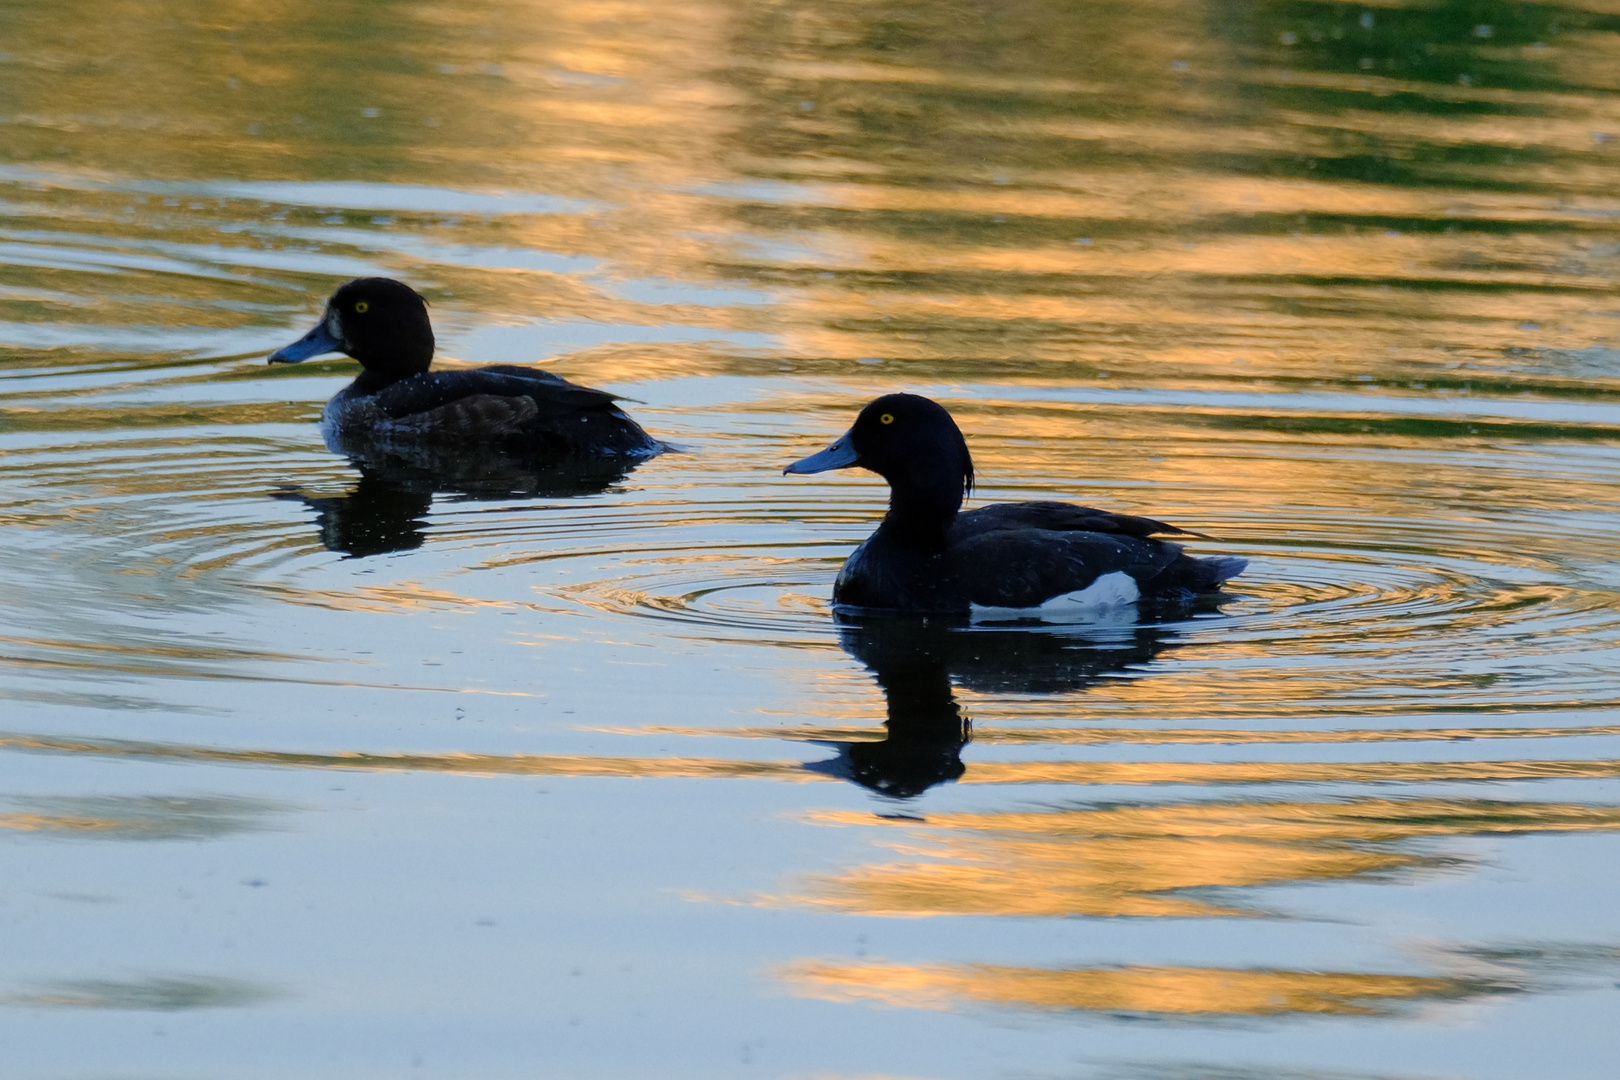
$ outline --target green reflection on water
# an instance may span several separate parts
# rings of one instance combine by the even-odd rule
[[[18,809],[10,812],[0,811],[0,829],[73,838],[125,840],[194,840],[209,839],[268,828],[270,815],[290,808],[263,800],[233,796],[104,796],[10,798],[3,800]]]
[[[0,994],[0,1007],[171,1012],[216,1008],[241,1008],[261,1005],[282,996],[281,992],[255,983],[232,979],[202,976],[154,976],[135,980],[77,979],[44,984],[33,990]]]

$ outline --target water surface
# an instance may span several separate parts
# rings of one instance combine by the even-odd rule
[[[1607,8],[1517,4],[459,3],[187,5],[0,4],[0,842],[5,846],[0,1017],[9,1070],[31,1077],[1090,1077],[1139,1080],[1608,1077],[1620,974],[1620,605],[1620,304],[1620,23]],[[826,603],[838,565],[882,513],[882,482],[862,474],[781,477],[781,466],[835,438],[868,398],[902,387],[946,402],[970,437],[983,499],[1060,498],[1163,518],[1220,538],[1195,547],[1252,560],[1224,602],[1193,611],[1038,627],[836,624]],[[602,473],[409,469],[350,460],[323,445],[316,418],[355,367],[343,358],[272,369],[263,357],[308,329],[334,285],[362,273],[403,277],[430,298],[443,363],[533,362],[616,393],[676,453]]]

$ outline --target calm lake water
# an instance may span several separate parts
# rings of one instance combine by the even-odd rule
[[[1101,2],[592,0],[283,4],[8,0],[0,5],[0,1026],[6,1075],[61,1080],[253,1077],[1391,1080],[1613,1077],[1620,992],[1620,11],[1610,3]],[[844,429],[865,400],[903,387],[951,407],[977,456],[981,500],[1059,498],[1160,517],[1220,538],[1193,548],[1252,560],[1225,602],[1176,619],[1037,627],[837,626],[827,604],[837,566],[882,514],[884,487],[870,474],[779,475]],[[352,462],[322,445],[319,409],[356,369],[346,358],[271,369],[264,356],[306,331],[336,283],[367,273],[402,277],[430,298],[443,362],[533,362],[623,395],[648,430],[681,448],[624,473],[447,475]]]

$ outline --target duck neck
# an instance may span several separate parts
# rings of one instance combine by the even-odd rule
[[[387,372],[364,366],[350,387],[355,393],[368,395],[375,394],[401,380],[410,376],[411,372],[399,373]]]
[[[363,369],[354,384],[358,392],[375,393],[393,384],[430,370],[434,349],[434,339],[424,311],[420,315],[420,320],[408,319],[395,326],[388,326],[373,332],[369,339],[356,346],[346,343],[345,351],[360,363]]]
[[[947,534],[959,510],[962,499],[961,490],[958,485],[954,490],[919,489],[911,487],[892,489],[889,510],[879,530],[904,546],[932,554],[945,550]]]

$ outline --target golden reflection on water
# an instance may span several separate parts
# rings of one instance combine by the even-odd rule
[[[1609,262],[1582,263],[1547,225],[1593,233],[1616,204],[1605,180],[1612,150],[1591,136],[1614,120],[1612,103],[1559,82],[1615,56],[1613,34],[1559,34],[1546,13],[1515,17],[1514,29],[1559,47],[1489,64],[1491,85],[1463,85],[1435,54],[1404,75],[1333,70],[1352,56],[1407,53],[1406,41],[1470,40],[1461,13],[1409,14],[1338,44],[1279,49],[1279,27],[1341,16],[1339,6],[1260,5],[1214,35],[1169,29],[1204,25],[1202,5],[1090,6],[1085,20],[1058,3],[999,12],[996,34],[962,33],[981,19],[964,5],[772,5],[768,11],[720,1],[654,5],[597,1],[548,4],[391,5],[385,20],[365,6],[222,5],[200,26],[174,6],[63,3],[10,10],[0,27],[15,45],[0,70],[12,160],[137,177],[367,180],[466,189],[530,189],[604,201],[590,212],[454,216],[422,209],[324,219],[342,197],[275,211],[322,252],[356,251],[398,229],[441,243],[612,261],[609,278],[750,279],[770,289],[773,304],[649,305],[564,272],[398,253],[402,265],[474,309],[644,325],[674,321],[777,332],[774,351],[819,363],[868,356],[927,359],[943,374],[965,359],[1037,372],[1050,360],[1131,366],[1171,362],[1225,377],[1238,350],[1251,377],[1335,362],[1408,363],[1439,343],[1485,359],[1505,347],[1599,340],[1610,334],[1581,294],[1607,288]],[[75,270],[7,270],[32,284],[72,282],[105,323],[241,325],[238,305],[154,301],[287,299],[258,281],[153,279],[128,293],[135,266],[110,290]],[[256,250],[265,234],[218,231],[218,216],[267,225],[262,200],[180,197],[172,210],[108,191],[97,232],[136,240],[161,221],[163,241]],[[598,379],[657,374],[646,349],[605,349],[588,360]],[[1559,318],[1529,335],[1510,314],[1525,287]],[[55,203],[98,198],[45,189],[16,218],[49,229]],[[6,299],[27,320],[55,309],[43,296]],[[752,359],[710,352],[694,359],[714,372]],[[1477,161],[1482,146],[1514,152],[1518,162]],[[1455,147],[1471,153],[1468,174],[1446,160]],[[1176,328],[1197,332],[1206,348],[1186,348]],[[766,254],[780,240],[795,254]]]
[[[907,1008],[950,1009],[969,1003],[1051,1011],[1078,1011],[1211,1019],[1289,1015],[1378,1016],[1428,1003],[1458,1001],[1516,990],[1516,986],[1474,978],[1336,972],[1153,966],[1057,970],[991,965],[909,965],[874,963],[845,964],[807,961],[782,970],[781,975],[790,990],[803,996],[838,1002],[875,1002]]]
[[[881,825],[903,835],[886,843],[906,856],[903,861],[868,865],[811,879],[802,893],[765,901],[828,907],[871,915],[906,916],[957,915],[1203,917],[1259,914],[1229,893],[1217,899],[1186,894],[1186,890],[1255,888],[1290,883],[1365,878],[1450,865],[1455,859],[1412,842],[1469,836],[1620,830],[1620,808],[1488,800],[1363,798],[1331,802],[1197,802],[1033,812],[929,815],[925,822],[890,820]],[[877,825],[869,815],[822,813],[813,818],[836,826]]]
[[[1417,728],[1298,730],[1187,729],[1076,727],[1071,728],[991,727],[976,723],[973,727],[973,742],[982,744],[1133,745],[1189,745],[1411,742],[1444,742],[1495,739],[1594,737],[1620,735],[1620,725],[1596,725],[1563,727]],[[709,728],[651,725],[632,727],[593,727],[604,733],[635,735],[671,734],[695,737],[718,737],[816,742],[878,740],[883,733],[868,726],[854,727],[809,726]]]
[[[1330,762],[1280,763],[1258,762],[1214,763],[1060,762],[974,763],[962,778],[963,783],[1010,784],[1046,783],[1128,785],[1178,784],[1207,785],[1289,783],[1412,783],[1594,778],[1620,777],[1620,760],[1511,760],[1456,762]]]
[[[590,2],[549,5],[478,2],[449,11],[428,3],[392,4],[383,18],[369,5],[336,5],[313,15],[306,5],[224,3],[199,24],[185,5],[64,3],[0,13],[0,93],[7,160],[28,163],[28,173],[8,187],[7,220],[45,261],[0,269],[0,317],[45,325],[70,317],[98,326],[202,328],[278,324],[290,289],[307,290],[311,309],[331,285],[333,256],[371,260],[401,237],[419,241],[382,257],[432,296],[483,310],[630,325],[685,321],[743,327],[759,323],[755,307],[643,303],[572,272],[604,257],[615,262],[610,277],[658,276],[673,282],[701,281],[726,224],[687,190],[709,180],[735,92],[705,74],[724,44],[726,5]],[[618,371],[610,347],[591,360],[594,379],[625,378],[650,367],[646,348],[630,349],[630,368]],[[322,182],[406,185],[367,210],[378,191],[319,186]],[[61,223],[66,216],[97,239],[88,258]],[[95,264],[103,243],[115,253],[117,274]],[[483,213],[461,211],[479,191],[490,193]],[[193,186],[172,190],[141,182],[177,179]],[[501,202],[516,190],[549,194]]]
[[[653,757],[512,754],[343,752],[326,754],[218,748],[115,739],[101,740],[15,734],[0,736],[0,748],[30,751],[347,769],[421,771],[491,775],[526,774],[637,777],[768,777],[806,781],[826,778],[799,763],[671,756]],[[959,782],[987,784],[1088,784],[1121,785],[1188,784],[1192,785],[1399,782],[1404,783],[1542,779],[1609,778],[1620,776],[1620,761],[1608,760],[1533,761],[1179,764],[1120,762],[979,762],[969,765]]]
[[[291,602],[345,612],[402,613],[459,611],[463,612],[481,609],[511,610],[529,607],[522,601],[482,599],[403,579],[386,585],[361,585],[342,590],[328,589],[269,587],[265,589]]]
[[[0,749],[108,757],[255,765],[307,769],[418,772],[489,776],[526,775],[626,778],[759,778],[803,782],[829,779],[792,762],[760,762],[682,757],[616,757],[581,755],[560,755],[447,753],[397,754],[366,752],[310,753],[217,748],[125,740],[95,740],[26,735],[0,735]]]
[[[11,40],[33,46],[11,57],[6,88],[16,111],[10,120],[20,155],[47,160],[66,151],[124,162],[124,169],[149,175],[341,176],[362,167],[409,165],[421,183],[481,173],[486,180],[541,165],[564,182],[584,162],[643,160],[658,146],[675,162],[694,132],[693,107],[711,103],[690,69],[714,51],[716,5],[587,2],[538,5],[477,1],[448,10],[427,2],[389,5],[384,18],[370,5],[334,5],[313,14],[307,4],[236,2],[218,4],[201,23],[187,4],[67,3],[11,12]],[[570,143],[568,134],[591,132],[588,144]],[[50,154],[50,139],[68,143]],[[665,125],[685,113],[686,124]]]
[[[223,796],[189,797],[161,796],[79,796],[75,797],[38,797],[21,801],[35,807],[32,811],[0,812],[0,829],[90,839],[135,841],[212,839],[248,831],[257,831],[270,827],[270,815],[290,808],[251,798]]]

